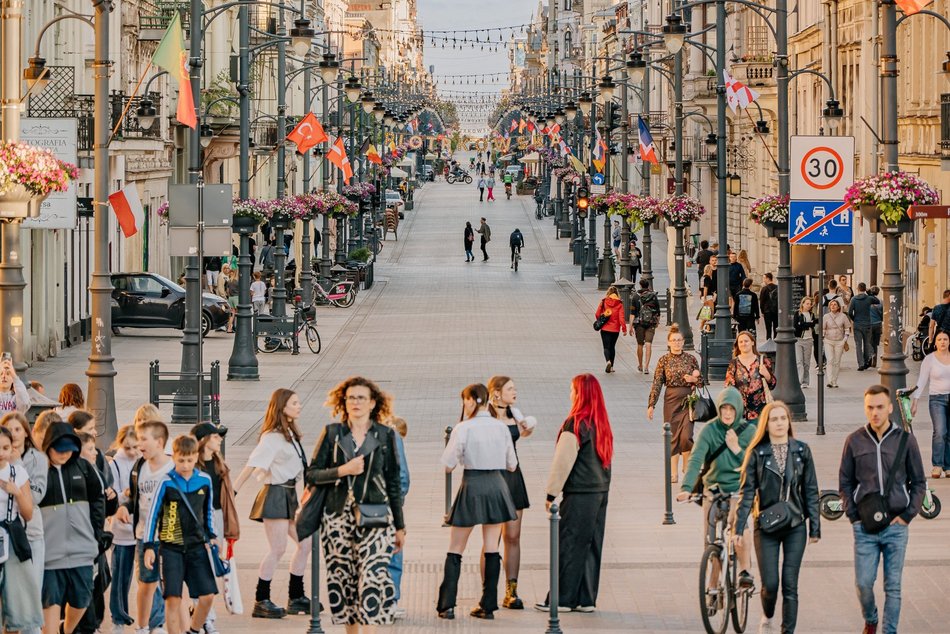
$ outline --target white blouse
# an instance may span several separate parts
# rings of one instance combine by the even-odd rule
[[[935,353],[931,353],[926,356],[921,365],[920,372],[917,384],[922,389],[927,388],[931,396],[938,395],[945,395],[950,394],[950,365],[945,365],[936,358]]]
[[[486,411],[481,411],[472,418],[461,422],[455,426],[441,458],[441,463],[447,468],[453,469],[460,464],[467,470],[506,470],[513,471],[517,466],[518,462],[510,432],[505,423],[493,417]]]
[[[302,447],[298,441],[288,442],[278,430],[264,434],[248,459],[247,466],[264,470],[268,472],[266,484],[282,484],[288,481],[297,479],[304,471],[305,454]]]

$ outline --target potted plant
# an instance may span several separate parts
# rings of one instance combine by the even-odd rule
[[[362,247],[355,249],[348,253],[347,260],[352,261],[356,261],[361,262],[365,264],[369,260],[371,253],[370,249],[366,247]]]
[[[783,230],[787,233],[789,214],[789,195],[766,195],[754,201],[750,208],[749,217],[752,221],[765,227],[770,237],[777,237]]]
[[[886,233],[898,232],[908,232],[912,230],[912,222],[908,214],[908,208],[913,205],[939,204],[939,195],[935,189],[915,175],[900,171],[877,174],[856,180],[845,195],[845,202],[851,206],[852,210],[859,211],[863,217],[871,221],[872,228],[880,231],[883,224]]]
[[[289,229],[293,220],[302,219],[309,213],[309,209],[300,201],[299,197],[293,196],[290,196],[268,201],[268,207],[271,214],[270,223],[274,229],[283,230]]]
[[[702,204],[695,198],[685,195],[677,195],[660,201],[659,206],[660,215],[668,221],[670,225],[676,228],[684,228],[693,222],[698,220],[707,212]]]
[[[167,200],[162,202],[156,210],[156,214],[160,225],[163,226],[167,225],[169,221],[169,203]]]
[[[41,203],[52,191],[66,191],[70,182],[78,178],[80,170],[74,165],[61,161],[50,151],[19,142],[0,142],[0,217],[24,218],[38,215]]]
[[[272,211],[270,207],[266,202],[255,199],[234,199],[232,209],[233,209],[232,230],[236,233],[253,232],[262,222],[268,222],[271,218]]]

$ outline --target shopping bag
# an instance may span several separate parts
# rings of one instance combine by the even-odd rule
[[[229,571],[222,577],[224,590],[223,592],[225,604],[229,614],[240,615],[244,614],[243,603],[240,591],[238,575],[238,569],[235,556],[232,551],[230,558],[227,561],[230,566]]]

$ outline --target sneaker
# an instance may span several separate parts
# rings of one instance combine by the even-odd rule
[[[167,630],[162,626],[160,626],[156,628],[152,628],[149,633],[150,634],[168,634]]]
[[[939,467],[933,467],[931,474],[931,478],[936,479],[940,479],[943,474],[943,470]]]
[[[285,609],[275,604],[270,599],[266,599],[261,601],[257,601],[254,605],[252,614],[252,618],[282,619],[288,614]]]
[[[761,634],[774,634],[775,631],[773,627],[773,623],[772,619],[763,616],[760,622],[758,633]]]
[[[309,615],[311,610],[311,602],[309,598],[303,597],[299,597],[289,601],[286,611],[288,615]]]
[[[472,609],[470,613],[471,616],[477,618],[487,620],[494,620],[494,615],[493,611],[488,611],[483,608],[479,605]]]
[[[203,630],[205,634],[219,634],[219,631],[216,626],[214,620],[208,620],[204,625]]]
[[[741,570],[738,576],[738,583],[740,588],[750,588],[754,587],[754,578],[747,570]]]
[[[610,373],[613,372],[613,363],[609,361],[608,361],[606,365],[606,370],[605,368],[606,373]]]
[[[405,619],[408,613],[406,609],[400,607],[396,607],[393,611],[393,619],[398,620]]]
[[[113,624],[111,632],[113,633],[111,634],[125,634],[125,627],[127,627],[123,624]]]
[[[804,383],[800,386],[804,389],[806,389],[810,387],[808,383]]]
[[[135,630],[135,634],[149,634],[149,630],[146,628],[136,628]]]
[[[593,613],[596,609],[596,607],[592,605],[588,606],[577,606],[573,611],[581,613]]]
[[[535,609],[541,612],[550,612],[550,605],[546,602],[539,602],[534,604]],[[573,610],[569,607],[565,606],[558,606],[557,612],[564,613],[570,612]]]
[[[876,634],[877,630],[877,623],[870,623],[866,622],[862,631],[862,634]]]

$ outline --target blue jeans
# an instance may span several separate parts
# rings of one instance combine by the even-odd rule
[[[400,552],[393,554],[388,569],[395,588],[395,601],[399,601],[401,594],[401,579],[403,572],[403,553],[401,550]]]
[[[933,426],[932,449],[932,466],[946,470],[950,470],[950,423],[948,419],[950,415],[950,394],[939,394],[929,396],[929,410]]]
[[[115,545],[113,549],[112,566],[112,581],[110,591],[110,611],[113,624],[134,625],[134,619],[129,613],[128,597],[130,589],[135,559],[135,545]]]
[[[894,523],[878,534],[868,534],[859,521],[852,525],[854,535],[855,573],[857,593],[865,622],[870,623],[877,623],[879,619],[874,593],[879,561],[883,555],[885,601],[884,606],[884,626],[880,631],[884,634],[897,634],[901,604],[901,580],[908,539],[908,526]]]

